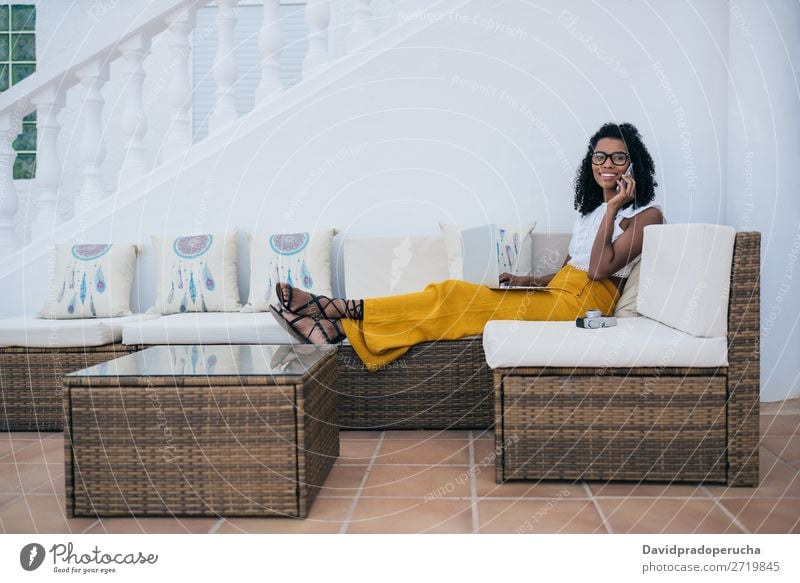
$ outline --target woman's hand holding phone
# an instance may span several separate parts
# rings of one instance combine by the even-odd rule
[[[608,203],[619,208],[634,198],[635,192],[635,181],[633,177],[633,163],[630,163],[626,171],[617,182],[617,194]]]

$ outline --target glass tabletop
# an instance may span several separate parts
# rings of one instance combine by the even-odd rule
[[[119,358],[68,374],[67,377],[169,376],[302,376],[328,355],[336,350],[336,346],[324,345],[297,345],[196,345],[154,346]]]

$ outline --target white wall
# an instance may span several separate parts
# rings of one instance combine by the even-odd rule
[[[800,275],[800,175],[796,166],[800,156],[800,95],[798,73],[800,58],[800,9],[797,3],[783,1],[766,3],[755,0],[744,0],[731,5],[729,12],[730,24],[729,53],[730,73],[728,123],[727,222],[741,230],[756,230],[762,233],[761,309],[762,395],[763,400],[778,400],[788,394],[800,396],[797,359],[800,354],[800,331],[798,324],[800,313],[800,289],[797,279]]]
[[[236,131],[237,138],[205,159],[195,160],[180,176],[87,229],[87,239],[145,242],[136,289],[136,307],[147,308],[153,301],[153,252],[148,243],[151,233],[175,235],[237,227],[292,231],[336,226],[347,235],[436,233],[438,220],[470,224],[538,220],[540,230],[569,230],[574,216],[572,181],[589,136],[605,121],[631,121],[637,125],[657,162],[658,194],[670,222],[708,222],[757,229],[764,233],[765,263],[786,261],[797,230],[796,176],[781,161],[796,157],[798,109],[794,83],[784,79],[797,57],[798,5],[782,0],[771,15],[758,2],[744,2],[756,46],[776,61],[762,68],[773,105],[765,110],[756,87],[741,94],[753,103],[742,109],[743,127],[752,128],[748,147],[754,152],[753,169],[775,181],[764,196],[774,211],[743,213],[753,195],[742,181],[741,154],[734,143],[741,134],[729,113],[728,49],[737,60],[731,74],[751,74],[736,29],[726,1],[648,4],[622,0],[593,4],[573,2],[471,2],[455,15],[404,13],[403,19],[428,18],[437,23],[277,117],[264,110],[255,111]],[[773,325],[764,346],[764,398],[774,399],[798,393],[795,370],[779,350],[797,346],[797,299],[782,304],[786,325]],[[44,297],[45,258],[31,262],[23,275],[28,293],[13,292],[1,309],[8,315],[38,310]],[[764,315],[778,292],[779,266],[764,270]],[[778,29],[785,34],[786,52],[767,42]],[[247,269],[241,269],[242,289],[247,290]]]

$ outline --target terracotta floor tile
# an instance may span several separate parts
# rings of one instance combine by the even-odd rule
[[[782,460],[800,470],[800,435],[796,436],[764,436],[761,441],[761,445],[776,455]]]
[[[68,519],[65,514],[65,502],[62,496],[34,496],[22,496],[0,508],[0,532],[9,533],[79,533],[97,521],[93,518],[80,518]]]
[[[342,440],[340,443],[340,453],[336,463],[347,465],[362,465],[369,464],[377,447],[378,440]]]
[[[389,430],[384,432],[384,440],[398,439],[409,440],[444,439],[468,439],[470,432],[466,430]]]
[[[562,499],[546,500],[484,500],[478,502],[478,510],[481,533],[603,533],[607,532],[602,523],[602,519],[591,501]]]
[[[362,496],[426,497],[431,498],[470,497],[470,488],[469,467],[465,466],[443,467],[445,466],[431,467],[392,465],[375,466],[372,469],[362,492]]]
[[[474,440],[475,462],[475,473],[477,484],[477,493],[479,497],[520,497],[551,498],[555,497],[584,498],[588,496],[582,484],[564,481],[509,481],[498,485],[495,481],[495,463],[499,455],[495,447],[494,439],[483,438]]]
[[[800,415],[760,415],[760,435],[800,435]]]
[[[206,533],[218,522],[218,518],[161,518],[150,517],[146,518],[103,518],[85,532],[89,534],[139,534],[143,533],[152,534],[179,534]]]
[[[469,440],[463,439],[448,439],[432,438],[420,440],[406,440],[396,439],[384,440],[375,460],[376,464],[420,464],[437,465],[442,464],[469,465]]]
[[[707,491],[699,484],[669,483],[644,483],[622,482],[588,482],[594,496],[603,497],[650,497],[654,498],[667,497],[708,497]]]
[[[746,487],[730,487],[722,485],[708,485],[707,489],[711,495],[723,498],[749,498],[753,497],[774,498],[800,498],[800,471],[780,461],[778,457],[770,451],[762,447],[759,452],[760,482],[758,488]]]
[[[472,514],[469,500],[431,500],[427,501],[416,499],[360,499],[347,529],[348,533],[472,533]]]
[[[274,518],[238,518],[226,519],[216,532],[221,533],[338,533],[347,517],[353,502],[351,499],[326,499],[318,498],[312,505],[309,515],[306,519]]]
[[[744,527],[748,529],[751,533],[796,534],[800,533],[800,503],[796,500],[786,500],[761,498],[747,500],[731,499],[720,500],[720,503],[734,515]]]
[[[4,440],[0,442],[0,463],[4,457],[10,454],[14,449],[13,442],[10,440]]]
[[[38,494],[46,494],[59,495],[63,496],[65,493],[65,476],[62,469],[61,475],[55,477],[49,481],[33,489],[31,493]]]
[[[11,454],[0,460],[0,463],[56,463],[63,464],[64,458],[64,449],[63,438],[59,437],[38,441],[18,441],[15,443],[28,443],[26,447],[17,449]]]
[[[474,440],[488,440],[494,443],[495,437],[495,433],[493,429],[477,429],[472,431],[472,435]]]
[[[477,466],[488,467],[494,467],[495,461],[499,456],[501,452],[496,449],[494,440],[483,437],[473,441],[474,453],[474,461]]]
[[[365,431],[343,430],[339,432],[340,442],[347,440],[364,440],[377,441],[381,437],[382,431],[373,431],[369,430]]]
[[[508,481],[498,485],[495,481],[495,470],[493,462],[491,465],[476,465],[474,471],[477,484],[477,496],[483,497],[556,498],[586,499],[588,495],[583,485],[579,482],[557,481],[553,480],[543,481]]]
[[[24,449],[36,447],[40,442],[39,440],[19,439],[2,439],[0,442],[0,463],[13,462],[13,457],[11,457],[12,452],[20,456]]]
[[[48,482],[53,479],[64,475],[64,471],[63,464],[25,463],[21,464],[9,463],[0,463],[0,493],[17,493],[30,492],[35,488]]]
[[[695,498],[691,499],[625,499],[601,498],[595,501],[604,514],[611,529],[615,534],[630,533],[651,533],[655,534],[668,533],[737,533],[741,532],[724,512],[715,506],[712,500]]]
[[[335,465],[332,469],[318,495],[319,497],[344,496],[355,496],[362,482],[368,466],[342,465]]]

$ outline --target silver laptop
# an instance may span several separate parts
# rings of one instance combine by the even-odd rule
[[[477,227],[462,230],[462,256],[464,280],[473,283],[486,286],[496,290],[519,290],[548,289],[540,286],[517,286],[499,285],[498,248],[496,237],[497,230],[494,224]]]

